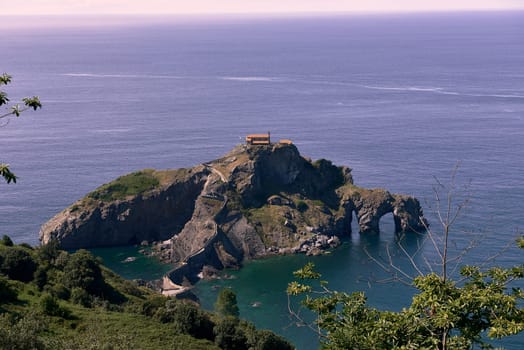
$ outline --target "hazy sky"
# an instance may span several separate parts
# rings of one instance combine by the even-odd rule
[[[524,0],[0,0],[0,15],[28,14],[32,15],[39,14],[172,14],[195,13],[276,13],[301,12],[320,12],[371,11],[375,12],[406,11],[488,10],[493,9],[524,9]]]

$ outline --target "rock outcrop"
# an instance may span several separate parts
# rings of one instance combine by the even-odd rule
[[[252,259],[273,254],[304,252],[313,254],[324,248],[338,244],[338,237],[351,233],[351,221],[355,215],[361,233],[379,232],[380,217],[392,212],[397,232],[424,231],[426,223],[418,200],[410,196],[392,194],[382,189],[365,189],[354,185],[350,168],[338,167],[326,160],[310,161],[301,156],[294,145],[284,144],[255,146],[239,145],[224,157],[190,169],[157,171],[147,170],[127,175],[99,188],[60,213],[41,227],[40,238],[43,244],[57,239],[63,248],[69,249],[136,244],[143,241],[154,242],[159,255],[165,260],[173,263],[175,267],[167,276],[177,285],[196,282],[198,273],[206,266],[212,269],[239,266],[244,259]]]
[[[150,173],[154,176],[167,178],[163,184],[157,188],[135,195],[127,196],[113,200],[97,199],[99,192],[95,191],[55,216],[41,227],[40,234],[40,239],[44,244],[53,239],[58,240],[62,248],[71,249],[129,245],[136,244],[145,241],[149,242],[168,239],[179,232],[191,218],[193,214],[196,200],[200,195],[209,175],[209,170],[202,165],[189,170],[183,169],[175,171],[163,172],[145,171],[144,174]]]

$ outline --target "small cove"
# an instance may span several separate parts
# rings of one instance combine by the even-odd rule
[[[140,252],[145,247],[137,246],[124,246],[120,247],[98,248],[89,249],[94,255],[102,259],[104,264],[118,274],[127,279],[135,279],[152,280],[159,279],[172,268],[169,264],[165,264],[161,262],[155,257],[146,255]]]

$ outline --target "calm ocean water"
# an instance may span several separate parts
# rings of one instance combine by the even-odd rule
[[[469,184],[471,203],[458,224],[453,241],[459,250],[479,231],[485,238],[464,260],[469,263],[479,263],[504,248],[523,226],[524,160],[524,13],[496,13],[327,17],[317,18],[235,18],[182,20],[175,18],[122,20],[109,19],[101,26],[84,19],[61,25],[59,19],[45,20],[50,26],[40,27],[40,19],[31,19],[31,25],[0,29],[0,71],[12,74],[15,80],[7,89],[12,100],[34,94],[40,96],[45,108],[35,113],[27,113],[0,129],[0,161],[9,163],[20,178],[16,185],[1,184],[0,233],[11,235],[15,241],[37,244],[39,226],[59,211],[98,186],[128,172],[149,167],[164,169],[192,166],[216,158],[230,150],[246,133],[271,131],[275,138],[291,138],[305,157],[330,159],[336,164],[352,166],[356,184],[415,195],[424,203],[425,211],[435,228],[439,226],[432,215],[434,176],[445,182],[459,161],[458,184]],[[292,277],[291,272],[310,259],[302,256],[276,258],[249,263],[231,279],[199,284],[196,290],[206,307],[212,307],[217,286],[231,285],[238,294],[242,316],[291,338],[300,349],[314,349],[318,345],[312,334],[294,326],[287,316],[285,289]],[[381,271],[363,252],[364,245],[377,256],[384,254],[385,246],[394,243],[391,217],[384,218],[380,237],[360,237],[356,234],[330,256],[313,259],[335,289],[366,290],[373,305],[398,309],[410,302],[411,290],[400,286],[367,282],[383,277]],[[136,262],[132,271],[111,251],[99,254],[113,258],[114,269],[130,277],[146,277],[154,273],[149,263]],[[523,253],[512,248],[497,258],[497,263],[508,265],[522,262]],[[505,342],[509,349],[524,345],[522,336]],[[28,19],[3,19],[0,23],[22,23]],[[408,236],[410,246],[415,248],[420,239]],[[435,258],[429,246],[423,246],[428,257]]]

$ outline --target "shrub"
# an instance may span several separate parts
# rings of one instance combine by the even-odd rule
[[[34,281],[36,285],[40,291],[43,289],[47,282],[47,272],[42,266],[38,266],[34,274]]]
[[[39,335],[46,327],[40,316],[33,314],[27,315],[24,317],[14,317],[8,314],[0,315],[0,349],[18,350],[27,349],[43,350],[50,349]]]
[[[161,321],[166,322],[166,321],[173,322],[175,332],[182,334],[187,334],[200,339],[214,340],[214,335],[213,330],[214,324],[205,313],[195,306],[191,304],[174,300],[169,300],[166,304],[165,308],[160,316]]]
[[[91,307],[92,303],[92,296],[83,289],[81,288],[76,287],[71,290],[70,302],[81,305],[85,307]]]
[[[234,350],[242,350],[247,348],[247,340],[246,336],[239,326],[239,322],[238,318],[230,317],[224,317],[214,326],[215,342],[219,347],[223,349]]]
[[[95,257],[89,252],[85,250],[79,250],[73,254],[71,254],[64,268],[64,280],[68,288],[79,288],[83,289],[88,293],[94,295],[101,295],[104,288],[104,282],[99,264]]]
[[[293,345],[283,338],[279,336],[268,330],[257,330],[255,337],[256,342],[250,346],[250,350],[293,350],[295,349]]]
[[[55,267],[61,270],[63,270],[67,264],[68,263],[70,254],[68,252],[64,251],[59,251],[59,252],[54,262]]]
[[[44,293],[40,300],[40,310],[44,315],[61,317],[66,319],[71,317],[71,313],[70,310],[64,307],[60,306],[56,298],[48,293]]]
[[[58,312],[59,308],[59,305],[57,301],[54,297],[49,294],[45,293],[46,294],[43,294],[40,300],[40,308],[42,312],[46,315],[55,316],[60,312]]]
[[[126,294],[138,297],[143,297],[144,293],[143,292],[137,285],[134,281],[124,280],[121,284],[121,288],[122,292],[126,293]]]
[[[57,259],[61,252],[59,248],[59,244],[57,240],[52,240],[47,243],[47,244],[40,246],[37,250],[37,258],[41,263],[48,264],[54,264],[56,259]]]
[[[141,311],[142,314],[150,317],[156,314],[157,314],[158,310],[164,307],[166,303],[167,299],[165,296],[159,295],[153,295],[145,300],[142,304]]]
[[[296,205],[297,209],[301,212],[305,212],[309,207],[306,202],[302,200],[298,200],[296,203]]]
[[[55,296],[60,299],[64,300],[68,300],[71,296],[71,291],[61,283],[58,283],[50,287],[48,291],[54,296]]]
[[[7,279],[1,276],[0,277],[0,304],[4,302],[15,301],[17,300],[17,294],[16,290],[12,287]]]
[[[268,330],[257,330],[255,326],[252,323],[242,320],[239,323],[238,327],[242,330],[246,337],[247,341],[247,347],[251,350],[293,350],[296,348],[285,339],[279,336]]]
[[[33,275],[35,271],[37,266],[35,262],[29,253],[25,250],[21,248],[17,247],[11,247],[2,252],[3,258],[2,264],[0,270],[10,278],[24,282],[28,282],[33,279]]]
[[[232,290],[228,288],[224,288],[218,293],[217,300],[214,306],[216,312],[220,315],[224,316],[228,316],[239,317],[239,307],[238,309],[236,294]]]
[[[30,245],[30,244],[23,242],[25,243],[21,243],[17,246],[24,248],[28,250],[34,250],[33,246]]]
[[[14,245],[14,244],[10,237],[6,235],[3,235],[1,241],[0,239],[0,244],[10,247]]]

